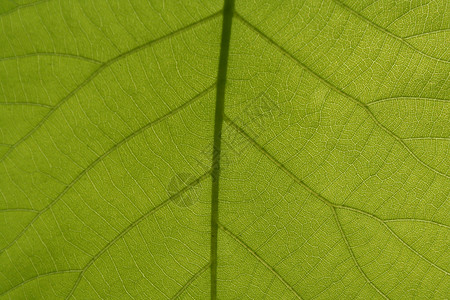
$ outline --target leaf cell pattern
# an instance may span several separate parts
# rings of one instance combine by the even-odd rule
[[[449,219],[450,167],[450,51],[450,7],[446,0],[320,0],[130,1],[18,0],[0,2],[0,299],[446,299],[450,293]],[[190,180],[182,184],[169,185],[180,173]],[[180,205],[180,198],[189,197],[189,205]]]

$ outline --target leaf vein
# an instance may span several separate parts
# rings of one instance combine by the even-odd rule
[[[92,58],[80,55],[71,54],[67,53],[45,52],[37,52],[35,53],[31,53],[20,55],[4,57],[0,57],[0,61],[4,61],[13,60],[24,58],[35,57],[45,56],[56,57],[60,57],[78,59],[84,61],[97,64],[104,64],[105,62]]]
[[[345,209],[363,214],[368,216],[376,220],[385,226],[391,234],[401,242],[405,246],[414,253],[427,262],[439,270],[443,272],[448,275],[448,272],[437,265],[418,252],[413,248],[405,242],[386,224],[384,220],[380,218],[375,215],[362,210],[344,205],[335,204],[324,197],[322,195],[311,188],[303,181],[299,178],[272,155],[252,138],[241,128],[230,120],[226,115],[224,118],[224,120],[237,130],[241,134],[246,137],[249,142],[269,159],[279,168],[282,170],[298,184],[300,185],[317,198],[332,209]]]
[[[231,231],[221,224],[218,225],[221,230],[232,238],[242,246],[253,256],[263,265],[277,277],[291,292],[295,295],[297,299],[302,299],[302,298],[296,290],[281,276],[277,270],[272,267],[257,253],[247,244],[241,239],[231,232]]]
[[[0,294],[0,297],[5,295],[22,286],[28,283],[38,279],[41,278],[54,275],[69,273],[79,273],[83,270],[72,269],[74,270],[65,270],[55,271],[43,274],[40,274],[36,276],[30,278],[12,287],[4,292]]]
[[[199,277],[210,267],[210,263],[207,263],[207,264],[191,277],[175,295],[171,298],[172,300],[176,299],[183,294],[186,289]]]
[[[340,94],[351,100],[356,104],[366,111],[376,125],[397,141],[410,155],[422,165],[426,168],[446,178],[450,178],[450,176],[440,171],[426,163],[417,156],[402,139],[398,136],[392,131],[385,126],[378,120],[370,109],[367,104],[345,92],[316,73],[291,54],[285,49],[274,41],[260,30],[246,20],[240,15],[236,13],[237,18],[246,25],[257,33],[263,38],[267,41],[272,44],[281,51],[281,53],[298,63],[299,65],[318,79],[331,89]]]
[[[55,199],[51,202],[35,216],[27,226],[18,234],[16,238],[0,251],[0,254],[12,246],[30,227],[40,216],[48,210],[54,205],[90,170],[101,161],[115,150],[119,148],[122,145],[127,143],[128,141],[142,133],[147,129],[154,125],[159,123],[178,112],[187,107],[194,102],[199,99],[210,91],[214,88],[215,84],[214,84],[208,88],[180,106],[159,118],[146,124],[130,134],[126,137],[111,147],[105,152],[100,156],[98,157],[89,165],[74,178]]]
[[[90,74],[82,83],[78,85],[49,111],[38,124],[34,126],[31,130],[20,139],[6,151],[0,159],[0,162],[4,160],[15,148],[27,139],[42,126],[51,115],[55,112],[66,102],[80,90],[94,79],[98,75],[109,66],[118,61],[144,49],[155,44],[165,40],[175,35],[183,32],[217,17],[220,13],[220,11],[207,17],[176,30],[168,34],[140,45],[113,58],[109,60],[101,65]]]
[[[335,220],[340,232],[346,246],[347,250],[348,250],[351,257],[360,273],[362,274],[366,281],[373,288],[382,296],[386,299],[389,299],[370,279],[364,271],[357,260],[353,251],[350,245],[343,229],[336,212],[336,208],[332,206],[333,215],[334,213]]]
[[[360,13],[354,10],[348,6],[341,2],[337,0],[331,0],[334,2],[338,5],[352,14],[356,16],[367,23],[373,27],[398,40],[413,50],[431,59],[439,61],[443,63],[450,63],[450,61],[441,59],[430,55],[420,50],[411,44],[404,38],[395,34],[388,30],[380,26],[367,18]]]
[[[188,190],[196,185],[209,176],[211,172],[209,170],[179,191],[159,204],[152,208],[140,217],[131,223],[125,228],[113,239],[91,258],[91,260],[85,265],[80,274],[66,298],[67,299],[71,297],[78,286],[85,273],[90,266],[93,265],[96,260],[112,246],[127,234],[127,233],[138,225],[148,217],[165,206],[177,197],[181,195]]]

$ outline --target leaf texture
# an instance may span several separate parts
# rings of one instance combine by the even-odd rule
[[[6,0],[0,2],[0,299],[447,299],[450,294],[450,159],[450,6],[446,0],[304,0],[207,1],[203,0],[145,1]]]

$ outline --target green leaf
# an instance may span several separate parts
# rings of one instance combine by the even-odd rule
[[[52,0],[2,0],[0,6],[0,299],[445,299],[450,295],[450,158],[450,6],[446,0],[275,0],[235,1],[183,0],[174,1]]]

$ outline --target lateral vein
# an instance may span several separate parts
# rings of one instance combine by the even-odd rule
[[[227,228],[224,226],[220,224],[220,229],[221,229],[228,235],[241,245],[243,247],[253,256],[263,265],[269,270],[294,294],[296,298],[301,300],[303,299],[293,287],[280,275],[276,269],[275,269],[270,265],[254,250],[249,246],[242,240]]]

